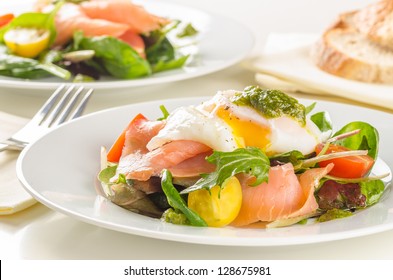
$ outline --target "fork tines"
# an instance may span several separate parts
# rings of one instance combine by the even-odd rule
[[[33,117],[40,125],[49,127],[53,125],[58,125],[68,120],[71,120],[75,118],[80,116],[83,112],[90,97],[94,89],[85,90],[83,86],[77,88],[73,85],[66,87],[65,85],[61,85],[52,95],[43,106],[41,110]]]

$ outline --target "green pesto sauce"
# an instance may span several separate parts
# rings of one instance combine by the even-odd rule
[[[306,119],[305,106],[298,102],[296,99],[289,96],[283,92],[279,90],[266,89],[262,89],[257,86],[248,86],[245,90],[234,95],[231,100],[234,104],[239,105],[243,105],[252,107],[256,110],[266,118],[275,118],[283,116],[287,116],[297,120],[303,127],[306,123]]]
[[[161,218],[164,221],[168,223],[176,224],[181,225],[189,225],[190,223],[186,216],[182,213],[175,210],[171,208],[168,208],[163,214]]]
[[[351,214],[353,213],[345,210],[334,208],[330,210],[329,210],[318,218],[318,222],[324,222],[336,219],[343,218],[353,215]]]

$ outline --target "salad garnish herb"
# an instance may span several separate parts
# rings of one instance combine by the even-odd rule
[[[269,159],[261,149],[253,147],[247,147],[245,148],[239,148],[231,152],[224,152],[214,151],[213,154],[206,159],[209,163],[214,163],[217,167],[216,171],[208,174],[201,174],[201,179],[197,181],[194,185],[182,191],[182,194],[191,192],[200,189],[205,189],[209,190],[216,185],[221,186],[226,179],[240,173],[244,173],[252,175],[256,177],[255,182],[251,185],[255,186],[268,181],[268,174],[270,167],[270,163]]]

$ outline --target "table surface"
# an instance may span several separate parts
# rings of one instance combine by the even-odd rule
[[[88,224],[56,212],[39,203],[26,210],[10,216],[0,216],[0,258],[25,259],[389,259],[393,258],[393,230],[368,236],[308,245],[299,245],[261,248],[199,245],[152,239],[114,231]],[[256,42],[250,55],[258,54],[263,48],[269,32],[314,32],[321,32],[339,12],[346,11],[366,5],[371,0],[337,0],[323,1],[301,0],[294,1],[288,0],[216,0],[212,1],[206,0],[193,1],[185,0],[177,0],[172,2],[202,9],[208,12],[218,13],[235,19],[251,29],[255,36]],[[227,69],[202,77],[159,85],[128,89],[98,90],[87,109],[87,113],[121,105],[166,98],[213,95],[219,89],[241,89],[248,85],[255,84],[254,73],[243,68],[240,63]],[[34,90],[30,91],[17,89],[0,89],[0,110],[6,112],[25,117],[31,117],[49,95],[49,91]],[[393,158],[386,160],[391,167],[393,162]]]

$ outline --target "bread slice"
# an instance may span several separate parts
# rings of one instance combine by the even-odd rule
[[[393,0],[383,0],[378,2],[371,4],[359,10],[342,14],[340,17],[345,24],[358,30],[358,32],[366,35],[368,39],[380,45],[393,50]]]
[[[331,74],[345,78],[364,82],[375,83],[393,83],[393,51],[370,40],[366,35],[361,33],[355,28],[348,25],[341,16],[340,19],[326,31],[323,35],[313,46],[311,52],[311,57],[316,65],[321,69]]]

